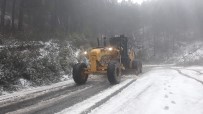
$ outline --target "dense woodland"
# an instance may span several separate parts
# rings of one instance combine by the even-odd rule
[[[147,50],[153,50],[154,55],[166,54],[169,55],[175,52],[176,48],[182,44],[179,44],[183,42],[202,40],[203,32],[203,2],[199,0],[152,0],[146,1],[140,5],[141,4],[136,4],[129,0],[124,2],[124,0],[120,3],[116,0],[1,0],[0,3],[1,11],[0,26],[1,35],[8,37],[12,37],[23,40],[39,40],[60,39],[67,39],[76,42],[77,46],[85,42],[87,44],[94,44],[96,38],[104,35],[108,36],[124,34],[132,38],[136,44],[140,44]]]
[[[159,37],[163,36],[168,37],[176,37],[184,35],[188,36],[195,34],[195,37],[200,37],[202,32],[203,24],[203,2],[199,0],[153,0],[144,2],[142,5],[134,4],[129,1],[125,2],[118,3],[117,0],[0,0],[1,14],[1,34],[15,34],[16,32],[23,31],[27,34],[35,32],[47,34],[51,31],[55,33],[60,32],[65,34],[80,33],[84,33],[88,38],[88,35],[93,36],[91,35],[97,36],[101,34],[108,35],[121,34],[134,35],[135,37],[139,37],[136,35],[144,35],[153,34],[154,37]],[[26,39],[32,40],[32,37],[27,37]]]
[[[145,49],[154,53],[153,55],[165,54],[169,55],[173,53],[183,41],[190,41],[202,40],[203,32],[203,2],[199,0],[152,0],[142,3],[141,5],[133,3],[130,1],[123,1],[119,3],[115,0],[1,0],[0,33],[5,37],[13,37],[18,39],[31,41],[36,40],[63,39],[67,39],[76,42],[77,46],[85,42],[87,44],[94,44],[96,38],[105,35],[109,36],[123,34],[133,38],[135,44],[141,44]]]
[[[107,35],[124,34],[135,38],[136,39],[141,39],[142,42],[153,42],[160,41],[159,39],[163,40],[163,42],[169,42],[167,41],[175,42],[174,40],[178,38],[181,39],[195,38],[200,39],[202,35],[203,23],[203,2],[199,0],[155,0],[147,1],[140,5],[125,1],[118,3],[117,0],[0,0],[1,14],[1,34],[12,35],[20,39],[27,40],[44,40],[53,38],[62,39],[66,38],[71,35],[78,35],[79,39],[94,39],[99,36],[103,35]]]
[[[129,0],[118,3],[117,0],[0,0],[0,71],[0,87],[7,88],[16,88],[16,86],[10,86],[18,84],[20,79],[24,79],[30,81],[31,85],[43,85],[58,82],[62,79],[64,74],[71,74],[71,64],[77,61],[76,57],[78,48],[83,48],[84,44],[90,46],[96,44],[96,38],[104,35],[108,36],[124,34],[131,38],[133,44],[141,46],[144,60],[154,62],[157,60],[162,61],[160,60],[170,59],[175,53],[180,54],[178,50],[189,42],[203,41],[203,0],[152,0],[146,1],[141,4],[135,4]],[[195,49],[188,53],[192,56],[189,58],[194,58],[194,52],[201,48],[201,44]],[[10,43],[4,43],[6,39]],[[183,62],[187,57],[183,56]]]

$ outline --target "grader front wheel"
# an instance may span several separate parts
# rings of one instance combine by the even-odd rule
[[[79,63],[75,65],[74,64],[73,71],[73,78],[76,84],[82,85],[80,84],[85,84],[88,78],[88,74],[85,74],[85,68],[87,68],[87,65],[83,63]]]
[[[107,76],[110,83],[114,85],[115,84],[116,84],[120,83],[121,77],[121,71],[120,64],[119,63],[115,61],[111,61],[108,65],[107,70]]]

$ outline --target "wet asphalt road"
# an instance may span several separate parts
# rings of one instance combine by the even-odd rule
[[[6,106],[0,107],[0,114],[6,114],[4,113],[15,114],[51,114],[55,113],[72,106],[77,103],[78,103],[95,95],[102,91],[112,87],[114,85],[109,84],[108,80],[107,80],[106,76],[101,75],[99,76],[90,76],[86,84],[84,85],[79,86],[75,84],[73,84],[57,91],[52,92],[38,96],[35,98],[30,99],[19,102]],[[105,102],[112,97],[117,94],[132,83],[138,78],[142,76],[142,73],[138,76],[130,74],[126,74],[122,77],[122,81],[124,81],[127,79],[133,79],[133,80],[119,90],[113,93],[110,96],[94,106],[90,110],[95,108]],[[148,66],[143,68],[143,74],[149,71],[153,67]]]

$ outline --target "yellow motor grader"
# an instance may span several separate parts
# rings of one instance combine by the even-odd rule
[[[107,74],[108,81],[112,84],[117,84],[119,83],[121,79],[121,75],[123,70],[134,69],[135,74],[137,75],[142,72],[142,64],[141,60],[137,59],[136,60],[135,52],[133,48],[129,49],[128,43],[128,38],[123,35],[120,35],[120,36],[109,38],[108,39],[104,37],[103,40],[103,46],[98,39],[98,47],[94,48],[87,52],[84,52],[84,54],[87,58],[88,60],[88,64],[86,63],[78,63],[73,66],[73,78],[76,84],[85,84],[88,78],[88,75],[93,74]]]

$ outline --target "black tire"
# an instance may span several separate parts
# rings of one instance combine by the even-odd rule
[[[139,69],[138,64],[139,64],[138,61],[133,61],[132,66],[133,69],[135,69],[135,74],[138,75],[139,74],[138,67]]]
[[[137,60],[135,60],[134,62],[133,60],[132,68],[135,69],[135,74],[138,75],[141,73],[142,73],[142,65],[141,61]]]
[[[121,71],[120,64],[118,62],[114,61],[110,61],[107,68],[107,76],[110,83],[114,85],[115,84],[116,84],[120,83],[121,79]]]
[[[144,72],[142,71],[143,67],[142,66],[142,62],[140,60],[140,73]]]
[[[87,65],[84,63],[77,63],[79,64],[75,64],[73,67],[73,79],[75,82],[75,83],[80,85],[85,84],[88,78],[88,74],[86,74],[84,73],[85,69],[86,67],[87,69]]]
[[[132,64],[132,69],[136,69],[137,71],[138,67],[139,62],[137,61],[133,61]]]

